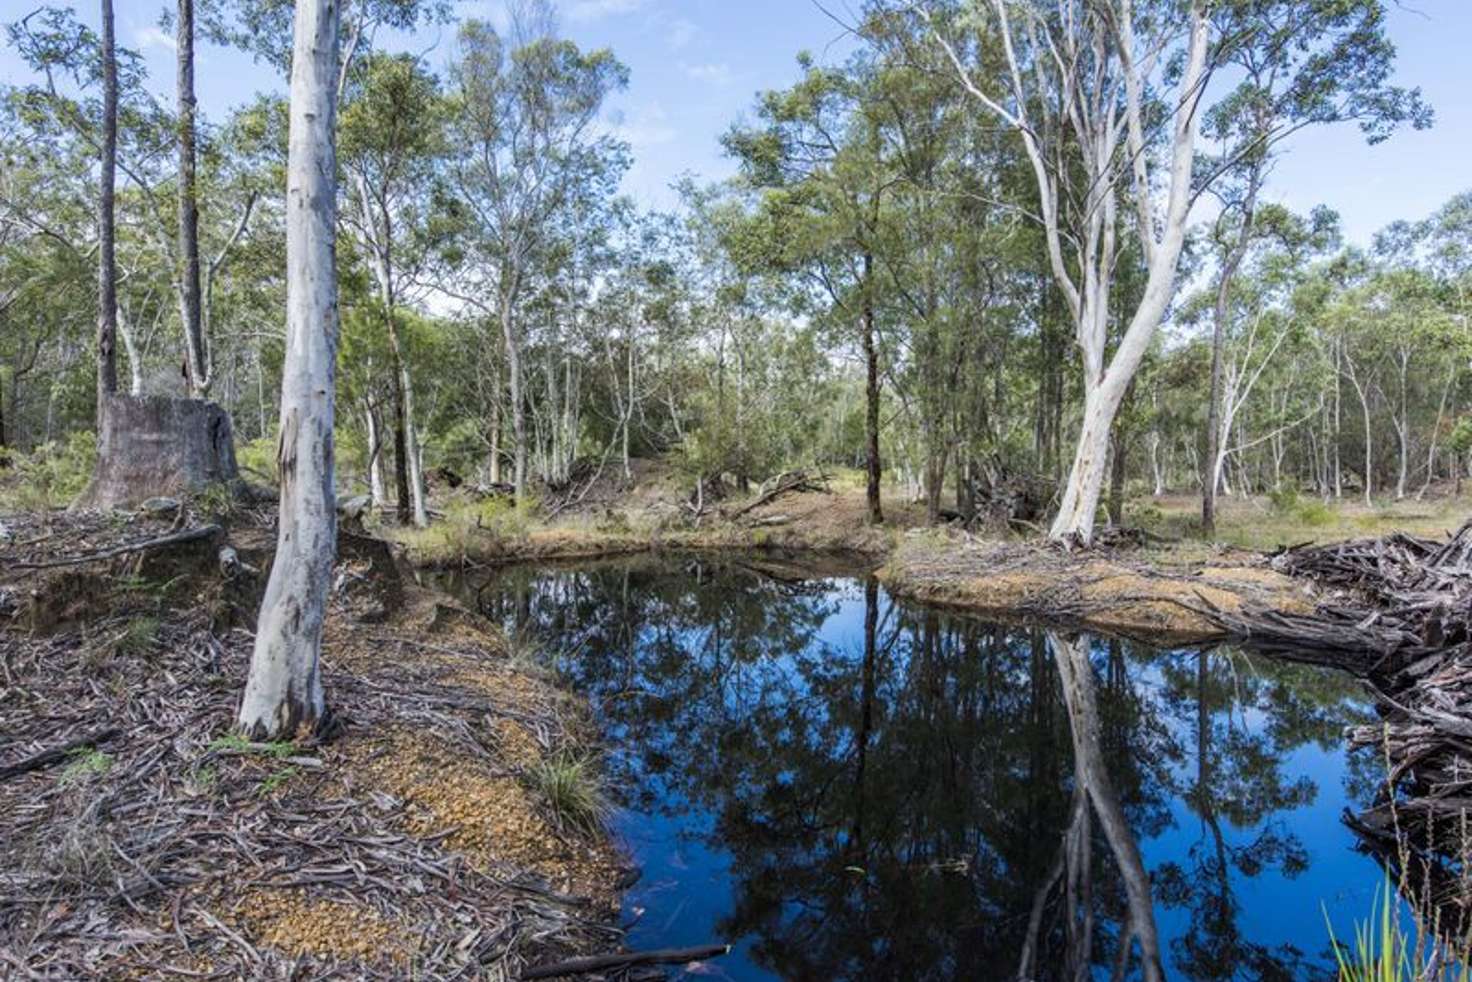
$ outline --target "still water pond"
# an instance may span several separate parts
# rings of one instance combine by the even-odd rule
[[[1135,933],[1125,977],[1139,978],[1151,930],[1167,979],[1295,979],[1331,977],[1325,910],[1343,939],[1368,912],[1382,874],[1340,821],[1341,812],[1365,804],[1377,781],[1373,756],[1346,753],[1341,730],[1369,715],[1361,690],[1346,676],[1229,649],[1161,650],[955,616],[894,599],[859,570],[796,571],[752,562],[663,558],[559,568],[507,569],[459,588],[480,609],[554,654],[569,684],[590,695],[607,728],[621,804],[613,825],[643,873],[624,904],[633,948],[730,941],[734,952],[692,970],[715,979],[892,979],[1111,978],[1125,937]]]

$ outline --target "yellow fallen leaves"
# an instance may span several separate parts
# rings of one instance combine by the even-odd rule
[[[260,890],[247,893],[236,906],[235,915],[256,943],[293,955],[313,955],[368,962],[385,960],[403,964],[411,954],[403,945],[406,932],[397,931],[392,923],[372,908],[356,903],[307,897],[298,891],[278,890]]]

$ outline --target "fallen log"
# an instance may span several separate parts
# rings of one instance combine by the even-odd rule
[[[107,728],[72,740],[63,744],[38,753],[15,763],[0,768],[0,782],[5,780],[59,763],[76,750],[103,744],[116,737],[121,731],[117,728]]]
[[[520,977],[523,981],[577,975],[644,965],[667,964],[682,964],[727,954],[732,947],[728,944],[709,944],[694,947],[660,949],[574,958],[528,969]]]
[[[809,479],[805,471],[794,471],[779,475],[772,487],[760,493],[756,499],[731,513],[730,519],[737,519],[785,494],[793,492],[827,492],[826,484],[819,484]]]
[[[220,525],[210,524],[198,528],[188,529],[147,540],[125,544],[77,556],[32,563],[12,563],[9,568],[16,570],[36,570],[78,565],[144,551],[211,538],[222,531]]]

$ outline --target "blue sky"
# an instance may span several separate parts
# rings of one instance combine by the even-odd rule
[[[686,171],[711,180],[728,175],[733,167],[721,154],[718,137],[752,105],[756,92],[788,84],[797,77],[795,55],[807,49],[821,61],[841,62],[850,47],[842,29],[810,0],[563,0],[560,17],[563,32],[584,46],[609,46],[631,68],[631,86],[616,99],[607,121],[632,145],[636,161],[625,188],[646,205],[672,206],[669,184]],[[1297,210],[1324,203],[1341,212],[1347,237],[1361,243],[1392,219],[1423,217],[1455,193],[1472,187],[1472,0],[1407,0],[1390,14],[1390,33],[1399,48],[1398,82],[1421,87],[1437,113],[1436,125],[1426,132],[1401,132],[1381,146],[1368,147],[1354,127],[1308,130],[1292,141],[1271,179],[1270,195]],[[202,106],[215,118],[256,90],[280,87],[272,72],[238,53],[211,48],[200,51],[198,87]],[[155,87],[165,95],[173,84],[172,40],[156,28],[161,0],[115,0],[121,42],[145,52]],[[432,64],[443,64],[453,45],[453,28],[441,28],[411,37],[383,38],[387,45],[425,53]],[[500,20],[503,0],[459,0],[458,14]],[[0,51],[0,78],[15,83],[27,77],[12,54]],[[28,11],[42,0],[0,0],[0,20]],[[844,0],[823,4],[841,13]],[[95,4],[80,4],[90,21]]]

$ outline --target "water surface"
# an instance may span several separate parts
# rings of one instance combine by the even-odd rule
[[[1375,761],[1345,751],[1341,730],[1369,715],[1363,692],[1347,676],[1232,650],[1165,650],[952,615],[890,597],[860,570],[806,572],[749,561],[648,558],[561,568],[508,569],[457,588],[487,614],[542,643],[572,686],[590,695],[608,733],[621,803],[613,826],[643,873],[624,904],[633,948],[730,941],[734,953],[693,969],[715,979],[881,979],[1040,978],[1110,977],[1143,902],[1168,979],[1287,979],[1331,977],[1325,910],[1343,939],[1368,912],[1381,873],[1339,819],[1343,808],[1363,806],[1375,784]],[[1126,977],[1141,978],[1141,943],[1129,944]]]

